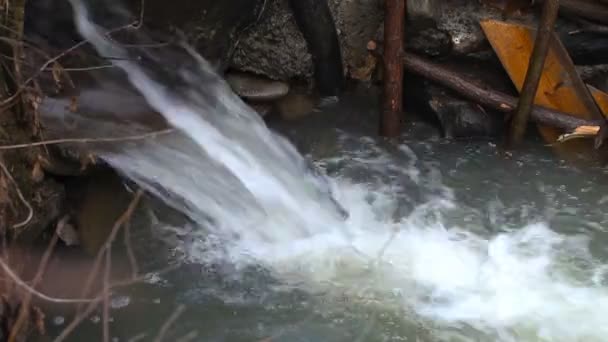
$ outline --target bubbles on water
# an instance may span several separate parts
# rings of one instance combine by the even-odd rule
[[[53,319],[53,324],[57,326],[63,325],[65,322],[65,318],[62,316],[55,316]]]
[[[128,296],[116,296],[118,297],[113,297],[110,302],[110,307],[114,309],[118,309],[123,308],[129,305],[132,299]]]

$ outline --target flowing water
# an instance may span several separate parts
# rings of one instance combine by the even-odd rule
[[[72,1],[79,30],[101,55],[110,56],[141,96],[177,130],[177,133],[98,150],[105,161],[187,217],[186,223],[169,225],[161,211],[154,213],[158,221],[137,241],[151,263],[172,259],[184,263],[176,272],[151,276],[146,283],[123,291],[114,297],[112,336],[123,342],[143,331],[150,341],[178,303],[188,308],[168,331],[168,341],[190,336],[197,341],[606,341],[608,337],[608,256],[605,205],[608,186],[603,169],[578,169],[552,157],[544,147],[528,146],[510,156],[502,155],[491,142],[459,143],[442,141],[423,130],[407,132],[399,142],[385,142],[352,122],[369,120],[374,107],[366,107],[357,96],[325,111],[316,122],[281,128],[300,147],[306,158],[287,140],[272,130],[232,93],[204,60],[184,46],[181,51],[187,62],[169,60],[163,55],[141,55],[136,62],[134,52],[108,39],[89,17],[87,8],[78,0]],[[75,333],[74,340],[98,340],[101,329],[95,315]],[[126,128],[99,117],[77,118],[96,130],[117,132]],[[333,128],[328,117],[342,113],[351,124]],[[315,161],[317,171],[309,166],[308,159]]]

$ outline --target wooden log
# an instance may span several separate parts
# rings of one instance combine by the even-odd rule
[[[560,12],[566,15],[573,15],[603,24],[608,24],[608,6],[604,3],[594,0],[560,0]],[[550,0],[543,0],[543,2],[552,1]]]
[[[485,87],[463,77],[457,73],[435,63],[426,60],[416,55],[405,52],[403,60],[404,67],[407,71],[429,79],[450,89],[456,92],[462,96],[474,102],[497,110],[506,113],[510,113],[517,107],[517,98]],[[580,126],[597,126],[600,122],[596,120],[587,120],[571,116],[567,113],[549,109],[545,107],[537,106],[533,106],[530,118],[538,123],[547,125],[561,129],[571,131]]]
[[[394,137],[399,135],[401,127],[402,105],[403,73],[403,62],[402,64],[405,17],[405,0],[386,0],[385,5],[384,44],[384,53],[383,57],[384,67],[384,87],[383,112],[380,118],[380,135],[388,137]]]
[[[554,26],[558,15],[559,5],[559,0],[545,0],[541,17],[539,22],[533,50],[529,61],[525,79],[516,111],[511,123],[508,142],[509,145],[519,144],[523,138],[528,124],[528,120],[536,95],[545,63]]]
[[[296,22],[306,41],[309,51],[312,56],[316,87],[322,97],[338,96],[344,84],[344,77],[341,53],[336,29],[334,21],[326,0],[290,0],[289,3],[294,15]]]

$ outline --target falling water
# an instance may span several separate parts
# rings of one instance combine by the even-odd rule
[[[608,291],[606,266],[591,255],[588,238],[558,234],[542,219],[515,228],[474,229],[473,224],[448,225],[446,216],[460,208],[452,190],[441,183],[441,176],[431,167],[425,173],[414,152],[404,144],[395,152],[409,161],[403,166],[367,141],[357,141],[366,150],[353,153],[345,151],[338,158],[323,160],[325,164],[345,164],[380,177],[363,182],[344,176],[326,178],[311,172],[305,160],[286,139],[270,131],[259,117],[236,97],[200,56],[185,47],[189,60],[173,69],[170,83],[163,83],[157,69],[166,71],[171,61],[159,56],[146,56],[137,63],[134,53],[113,42],[103,34],[104,30],[89,19],[88,10],[79,0],[72,0],[78,30],[103,56],[110,56],[148,103],[179,131],[175,134],[123,145],[119,149],[99,151],[104,159],[127,176],[190,217],[196,226],[178,248],[185,251],[190,261],[202,264],[222,260],[238,266],[261,265],[286,286],[324,295],[329,303],[345,296],[358,304],[396,310],[403,318],[424,326],[435,340],[566,341],[605,341],[608,337]],[[420,200],[409,210],[403,212],[404,183],[412,184],[421,191]],[[336,202],[346,209],[348,216],[341,215]]]

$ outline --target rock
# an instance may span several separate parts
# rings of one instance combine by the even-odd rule
[[[289,85],[284,82],[267,79],[263,77],[241,72],[229,72],[225,77],[226,80],[236,94],[245,99],[255,101],[272,101],[280,98],[286,95],[289,91]]]
[[[230,58],[243,31],[255,24],[261,11],[265,4],[265,0],[201,0],[197,1],[185,0],[173,0],[169,6],[166,1],[158,0],[145,0],[145,21],[147,26],[163,29],[177,29],[184,32],[196,49],[213,62],[218,62],[220,70],[225,70],[228,66]],[[142,0],[129,0],[130,8],[137,14]]]
[[[78,233],[73,225],[69,222],[70,218],[70,215],[66,215],[58,221],[57,226],[56,232],[59,237],[64,243],[67,246],[76,246],[80,244]]]
[[[534,10],[517,11],[505,18],[504,1],[489,1],[453,0],[439,9],[441,14],[436,17],[437,29],[451,37],[451,54],[459,56],[475,54],[486,59],[493,53],[491,47],[479,25],[479,21],[485,19],[503,20],[535,28],[538,21],[538,12]],[[583,24],[562,16],[556,22],[555,31],[573,60],[576,64],[605,64],[605,56],[608,51],[608,35],[596,32]],[[425,33],[418,30],[414,30],[415,34]]]
[[[272,112],[273,108],[273,104],[266,102],[253,102],[249,103],[249,105],[252,109],[256,111],[261,117],[264,117],[268,115]]]
[[[267,76],[273,79],[308,78],[312,77],[312,59],[307,49],[305,41],[295,22],[294,18],[288,6],[286,1],[276,0],[269,0],[261,19],[255,26],[241,37],[239,44],[235,51],[231,64],[232,68]]]
[[[113,172],[108,170],[98,170],[81,179],[77,180],[72,184],[68,190],[72,196],[69,200],[72,204],[73,215],[78,233],[79,240],[84,250],[91,255],[95,255],[99,249],[106,241],[116,221],[127,208],[131,200],[132,195],[127,190],[121,178]]]
[[[416,21],[436,21],[441,15],[444,8],[444,0],[407,0],[407,18],[409,22]]]
[[[326,0],[289,0],[289,4],[299,29],[303,36],[307,44],[307,50],[312,56],[314,80],[315,89],[321,97],[337,97],[342,91],[344,87],[344,77],[341,48],[339,43],[335,21]]]
[[[582,79],[588,84],[593,86],[598,89],[608,93],[608,64],[599,64],[601,65],[587,66],[583,66],[577,67],[577,70],[581,76]]]
[[[439,17],[437,24],[438,28],[446,33],[451,37],[452,45],[452,53],[458,55],[465,55],[489,48],[487,41],[484,34],[479,25],[480,19],[501,19],[501,13],[496,7],[480,5],[479,1],[455,0],[448,6],[444,6]]]
[[[267,10],[258,24],[248,33],[243,36],[235,53],[232,64],[234,68],[268,76],[274,79],[288,79],[292,78],[307,79],[312,78],[312,60],[305,41],[296,24],[292,14],[285,1],[277,0],[270,0]],[[337,28],[345,74],[350,78],[369,81],[370,74],[369,69],[373,62],[369,57],[366,46],[369,41],[381,34],[384,14],[382,2],[370,1],[352,1],[328,0]],[[434,56],[443,54],[450,50],[451,40],[448,34],[432,24],[441,16],[444,6],[440,0],[408,0],[408,24],[407,45],[418,51]]]
[[[406,111],[418,116],[423,120],[439,128],[445,138],[480,138],[495,137],[501,134],[504,123],[504,115],[494,110],[482,107],[470,101],[464,99],[452,91],[437,85],[421,77],[406,73],[404,84],[404,103]],[[505,93],[513,95],[515,91],[508,77],[504,72],[498,61],[488,62],[469,58],[451,58],[447,66],[473,82],[479,83]]]
[[[279,0],[270,0],[267,9],[260,22],[248,33],[243,36],[234,56],[233,67],[238,69],[266,75],[274,79],[288,79],[292,78],[307,79],[313,77],[312,60],[305,41],[286,2]],[[351,1],[327,0],[336,24],[343,62],[344,72],[349,75],[351,70],[355,70],[366,64],[367,51],[366,46],[367,42],[373,38],[383,18],[383,12],[375,1]]]
[[[429,105],[437,117],[441,125],[444,137],[449,138],[469,138],[492,137],[497,136],[500,127],[498,126],[500,122],[497,114],[489,114],[485,109],[478,105],[460,98],[448,93],[446,90],[434,85],[428,85],[428,89],[430,96]]]
[[[276,102],[276,107],[278,112],[282,119],[289,121],[298,120],[308,115],[313,112],[317,103],[316,99],[312,96],[303,92],[292,91],[285,97]]]
[[[411,26],[406,30],[405,35],[406,39],[405,46],[407,50],[417,53],[432,57],[444,56],[452,52],[453,44],[451,37],[448,33],[439,29],[433,24],[430,26],[422,28],[413,26]]]
[[[170,5],[164,0],[126,0],[126,5],[131,14],[127,20],[137,20],[140,13],[142,2],[145,6],[144,21],[146,28],[159,32],[165,31],[179,31],[184,33],[194,47],[221,70],[225,70],[242,32],[256,21],[265,2],[264,0],[225,0],[221,1],[209,0],[192,1],[188,0],[173,0]],[[40,38],[40,41],[59,49],[69,48],[81,39],[74,26],[72,10],[68,0],[38,0],[26,2],[25,19],[25,32],[28,37]],[[124,12],[121,8],[122,4],[115,0],[90,1],[93,16],[101,19],[105,27],[118,27],[126,25]]]

